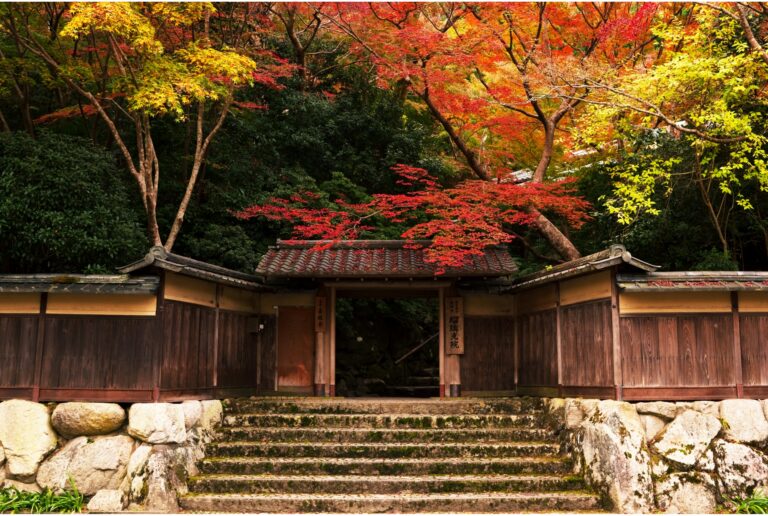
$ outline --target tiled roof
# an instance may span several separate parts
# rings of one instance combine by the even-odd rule
[[[397,240],[353,240],[340,242],[318,241],[278,241],[277,245],[269,249],[260,262],[256,271],[260,276],[279,278],[382,278],[469,277],[499,277],[514,274],[518,269],[507,249],[499,247],[487,248],[482,256],[474,257],[471,264],[457,268],[449,268],[440,276],[436,265],[424,262],[424,249],[407,248],[406,242]],[[419,242],[422,246],[427,242]]]
[[[12,274],[0,275],[0,293],[36,293],[40,292],[55,293],[147,294],[156,292],[159,285],[159,278],[152,276],[136,277],[125,274],[119,275],[96,275],[51,273],[53,274]]]
[[[688,291],[692,290],[703,291],[768,290],[768,273],[764,272],[734,271],[685,271],[683,272],[657,272],[644,275],[618,274],[617,279],[617,284],[620,289],[627,291],[649,292],[658,291]]]
[[[602,270],[609,267],[620,265],[636,270],[650,272],[656,271],[659,267],[634,257],[621,245],[614,245],[609,248],[594,254],[564,263],[518,278],[508,290],[521,290],[591,272]]]
[[[153,246],[142,259],[117,269],[122,273],[130,273],[148,268],[157,268],[222,284],[252,290],[260,290],[264,288],[257,277],[252,275],[222,267],[165,251],[162,246]]]

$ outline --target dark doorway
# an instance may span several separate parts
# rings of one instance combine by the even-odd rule
[[[357,397],[378,396],[385,397],[439,397],[439,317],[437,296],[401,299],[369,298],[361,295],[340,293],[336,308],[336,394],[340,396]]]

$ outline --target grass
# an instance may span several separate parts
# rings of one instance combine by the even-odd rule
[[[81,512],[84,500],[83,496],[72,483],[71,489],[55,495],[49,488],[40,493],[21,491],[13,487],[0,489],[0,513],[77,513]]]
[[[733,511],[738,514],[768,514],[768,496],[763,490],[756,489],[749,497],[741,499],[731,500],[731,504],[733,505]]]

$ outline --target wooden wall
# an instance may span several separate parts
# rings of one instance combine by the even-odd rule
[[[658,396],[669,397],[686,397],[686,391],[691,392],[690,396],[700,399],[712,397],[736,397],[735,362],[733,340],[733,322],[730,314],[648,315],[621,318],[622,370],[625,397],[641,399]],[[670,388],[676,388],[678,392],[672,392]]]
[[[215,338],[217,311],[208,307],[175,301],[165,301],[163,305],[162,324],[163,331],[160,382],[161,394],[164,398],[205,395],[210,396],[213,387]]]
[[[38,330],[38,315],[23,316],[3,314],[0,318],[0,398],[6,399],[16,397],[28,398],[32,396],[32,390],[35,383],[35,353]]]
[[[517,372],[519,389],[523,392],[533,393],[538,392],[545,393],[558,388],[557,328],[557,319],[556,310],[548,309],[530,313],[522,314],[517,317],[517,334],[519,359]]]
[[[274,391],[275,345],[275,317],[259,315],[259,296],[255,293],[169,273],[164,279],[164,288],[157,296],[92,294],[0,294],[0,399],[22,398],[46,401],[80,400],[133,402],[138,401],[194,399],[255,394],[260,384]]]
[[[114,316],[99,317],[52,315],[45,317],[41,372],[39,384],[39,399],[53,401],[115,399],[130,401],[151,401],[153,396],[153,353],[155,345],[154,335],[157,328],[155,319],[150,317]]]
[[[314,321],[315,311],[313,307],[301,307],[281,306],[279,309],[277,335],[278,344],[277,359],[278,389],[288,391],[307,393],[311,393],[314,387],[315,367],[315,328]]]
[[[462,390],[465,395],[470,395],[474,392],[512,393],[515,389],[514,370],[514,319],[510,316],[464,316],[464,328],[465,350],[460,363],[462,383]]]
[[[611,295],[612,291],[610,270],[587,275],[573,279],[546,285],[517,294],[517,312],[516,323],[518,356],[517,383],[519,393],[533,395],[612,397],[615,391],[614,381]]]
[[[610,299],[589,302],[584,302],[560,308],[561,341],[561,366],[562,370],[561,381],[566,391],[578,392],[586,394],[594,387],[610,387],[614,386],[613,365],[611,306]],[[612,389],[601,391],[595,389],[595,395],[612,395]]]

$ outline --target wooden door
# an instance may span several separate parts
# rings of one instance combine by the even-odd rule
[[[311,393],[314,386],[314,362],[315,358],[314,317],[314,307],[278,307],[278,368],[278,389],[283,390]]]

